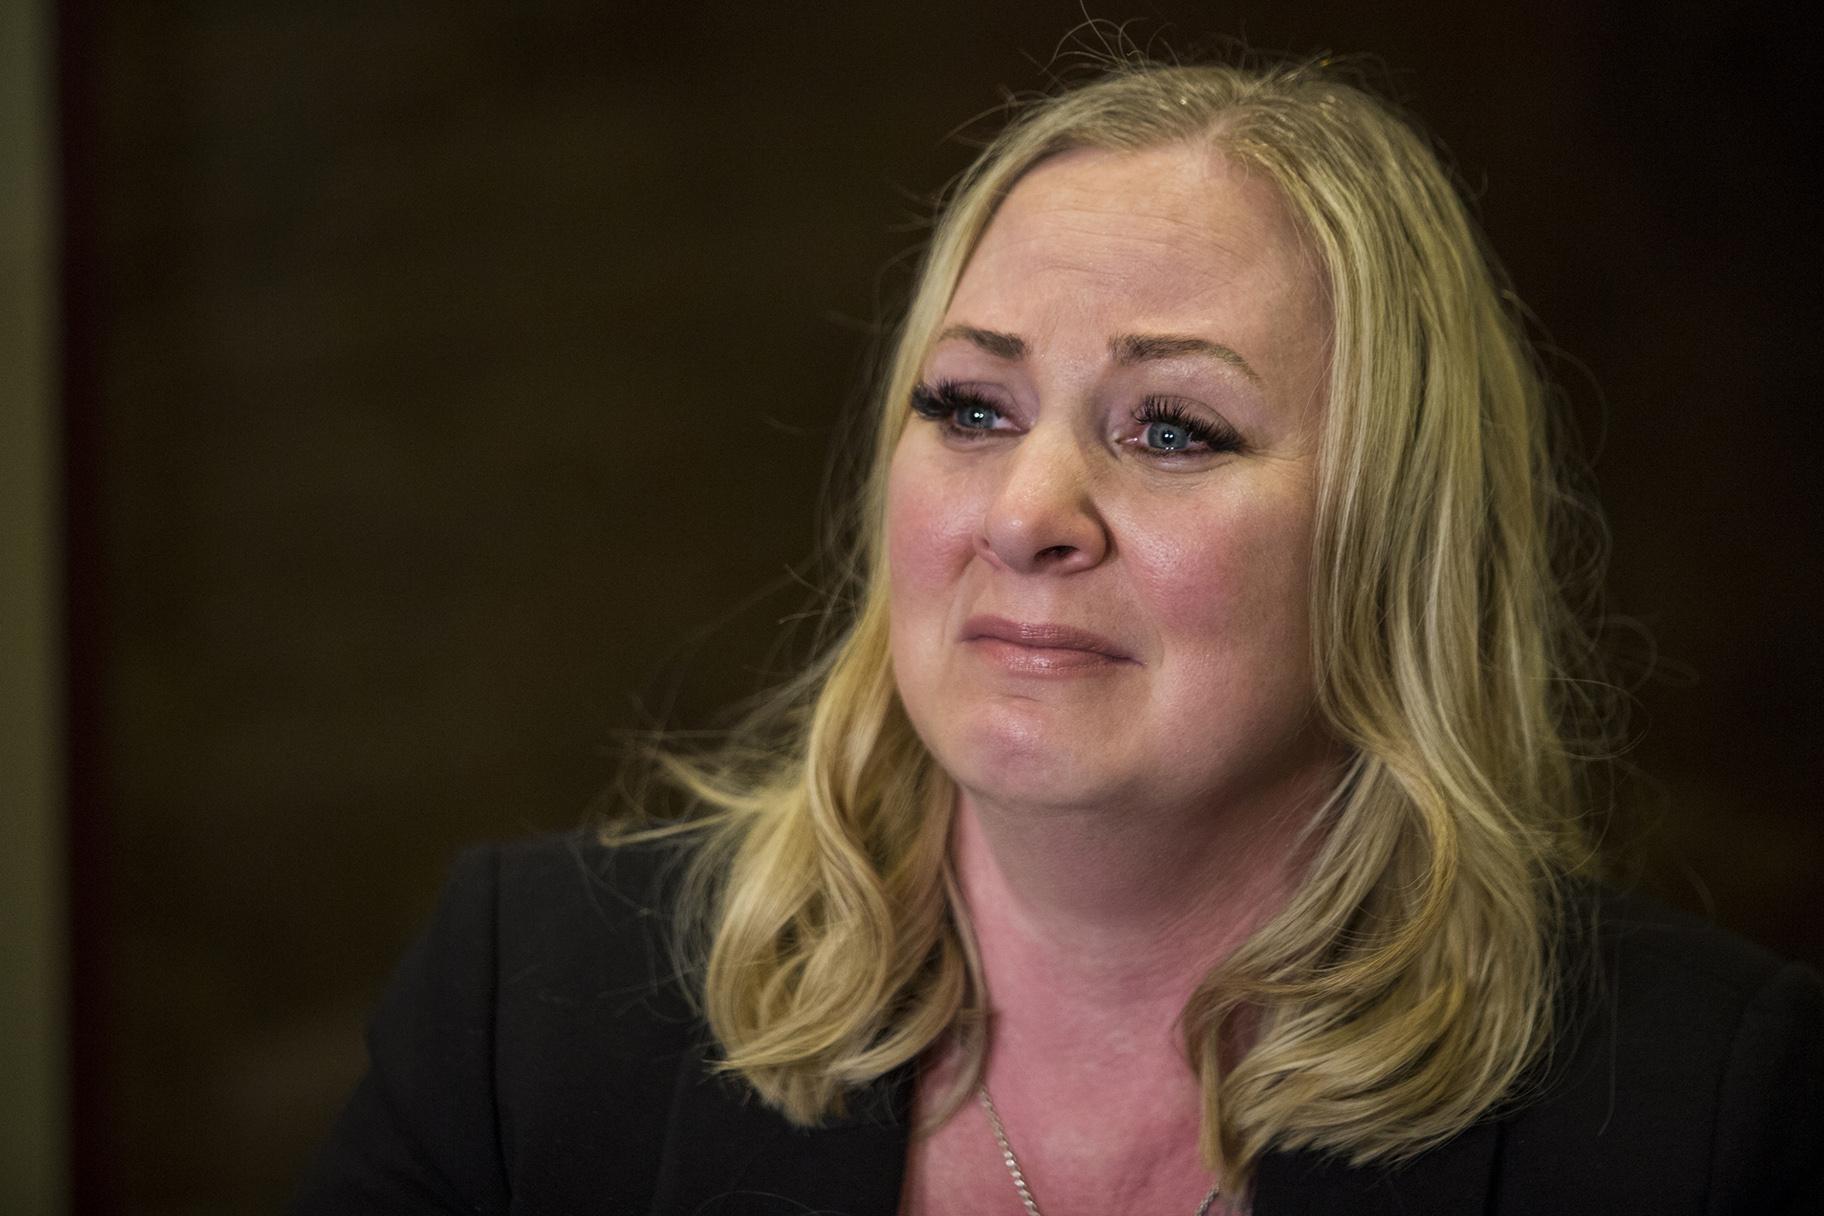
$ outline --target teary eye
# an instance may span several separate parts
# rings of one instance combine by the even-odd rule
[[[1239,435],[1224,423],[1207,421],[1194,415],[1181,403],[1168,398],[1149,395],[1133,413],[1134,421],[1144,426],[1139,440],[1144,450],[1158,456],[1194,455],[1241,450],[1244,445]]]
[[[917,385],[911,393],[911,408],[919,417],[937,424],[948,434],[959,438],[972,439],[991,432],[1002,416],[1000,409],[980,393],[950,382],[943,382],[934,387],[923,384]]]
[[[1144,434],[1147,441],[1150,445],[1165,451],[1184,451],[1193,441],[1188,429],[1175,422],[1155,422],[1148,425]]]

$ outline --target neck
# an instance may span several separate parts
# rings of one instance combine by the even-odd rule
[[[1307,821],[1323,797],[1317,781],[1306,781],[1246,805],[1214,813],[1205,807],[1031,811],[987,802],[961,792],[952,849],[958,880],[971,917],[995,1015],[997,1043],[1016,1030],[1058,1041],[1075,1030],[1104,1036],[1111,1022],[1137,1032],[1173,1025],[1194,988],[1208,972],[1286,902],[1308,853]]]
[[[1213,807],[1124,806],[1068,809],[1008,806],[960,790],[951,847],[984,974],[990,1012],[984,1078],[1019,1150],[1022,1169],[1045,1181],[1058,1211],[1191,1211],[1213,1181],[1197,1150],[1206,1094],[1184,1055],[1178,1019],[1203,977],[1289,898],[1314,841],[1305,829],[1330,783],[1333,766],[1313,765],[1306,780],[1285,782],[1276,795]],[[973,1100],[948,1108],[968,1060],[953,1039],[926,1060],[919,1087],[920,1124],[935,1129],[914,1144],[913,1211],[983,1210],[980,1196],[1005,1195],[1005,1170]]]

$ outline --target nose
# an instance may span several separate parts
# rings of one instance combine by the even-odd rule
[[[1090,471],[1074,437],[1066,429],[1038,427],[1027,433],[997,467],[1001,481],[990,500],[975,548],[988,561],[1017,572],[1063,574],[1093,568],[1104,560],[1110,546],[1106,526],[1095,507]]]

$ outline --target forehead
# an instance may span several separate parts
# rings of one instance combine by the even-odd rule
[[[1120,325],[1176,332],[1202,332],[1218,326],[1242,339],[1236,327],[1265,332],[1294,323],[1302,330],[1328,330],[1319,272],[1273,183],[1265,175],[1208,145],[1180,144],[1133,153],[1080,149],[1046,160],[1025,175],[1004,200],[965,269],[949,309],[953,317],[1023,332],[1044,331],[1076,318],[1118,312]]]

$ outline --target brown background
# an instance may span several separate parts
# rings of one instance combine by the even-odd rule
[[[274,1208],[359,1070],[362,1017],[462,843],[573,825],[612,775],[615,732],[658,720],[695,727],[760,682],[813,545],[815,509],[839,415],[859,400],[876,322],[898,297],[930,194],[968,159],[951,130],[1044,77],[1076,3],[630,5],[575,1],[509,6],[188,3],[66,6],[61,10],[76,978],[77,1200],[82,1211],[221,1212]],[[1656,778],[1627,794],[1660,821],[1639,852],[1661,890],[1787,952],[1824,962],[1820,931],[1815,460],[1803,434],[1817,405],[1816,206],[1800,186],[1807,54],[1797,33],[1748,8],[1424,5],[1157,3],[1138,8],[1137,40],[1243,36],[1262,49],[1370,51],[1454,154],[1522,294],[1564,355],[1554,363],[1592,440],[1616,539],[1615,606],[1648,624],[1663,651],[1660,679],[1642,686],[1638,762]]]

